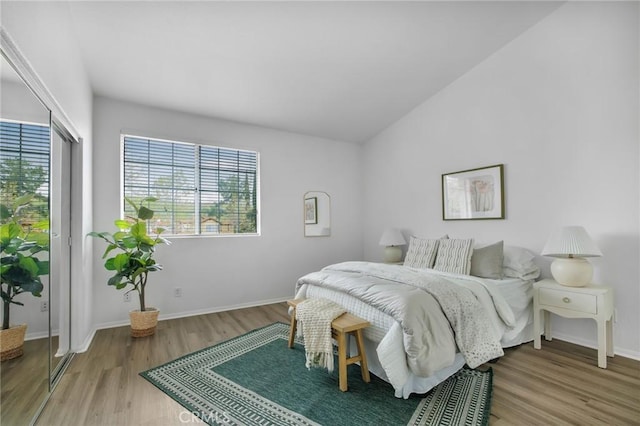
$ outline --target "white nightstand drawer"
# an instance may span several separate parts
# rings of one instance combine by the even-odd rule
[[[561,291],[545,288],[539,288],[539,304],[548,305],[557,307],[586,313],[597,314],[597,296],[589,294],[580,293],[576,293],[568,291]]]

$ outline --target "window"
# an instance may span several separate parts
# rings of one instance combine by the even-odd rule
[[[135,137],[124,135],[123,140],[123,195],[139,203],[144,197],[155,197],[159,199],[151,205],[155,213],[151,227],[164,227],[170,235],[187,235],[258,234],[258,152]],[[124,204],[124,216],[132,216],[134,212],[129,203]]]
[[[50,150],[50,130],[48,126],[23,122],[0,120],[0,203],[7,206],[11,206],[16,198],[24,195],[33,194],[32,200],[21,214],[23,222],[36,223],[49,218],[49,186]]]

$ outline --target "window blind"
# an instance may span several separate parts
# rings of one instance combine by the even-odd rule
[[[10,207],[16,198],[28,194],[34,194],[27,211],[22,214],[24,220],[35,223],[48,218],[49,206],[50,139],[50,130],[49,126],[14,121],[0,120],[0,202]]]
[[[159,199],[151,206],[155,212],[152,227],[161,226],[173,235],[214,234],[256,234],[257,230],[258,153],[219,147],[158,140],[129,136],[124,136],[123,165],[124,174],[123,185],[124,195],[137,202],[146,197],[155,197]],[[125,202],[124,216],[134,216],[133,208]]]

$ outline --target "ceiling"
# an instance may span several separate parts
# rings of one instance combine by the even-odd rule
[[[69,8],[82,57],[94,91],[98,95],[195,114],[215,117],[326,138],[352,142],[367,141],[559,7],[558,2],[458,2],[361,2],[292,2],[134,1],[108,2],[69,2]]]

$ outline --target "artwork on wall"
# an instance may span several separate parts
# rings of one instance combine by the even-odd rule
[[[304,207],[305,217],[305,224],[318,224],[317,213],[317,197],[310,197],[305,199]]]
[[[497,165],[445,174],[442,175],[442,188],[443,220],[495,219],[505,219],[504,186],[504,167],[502,163]]]

